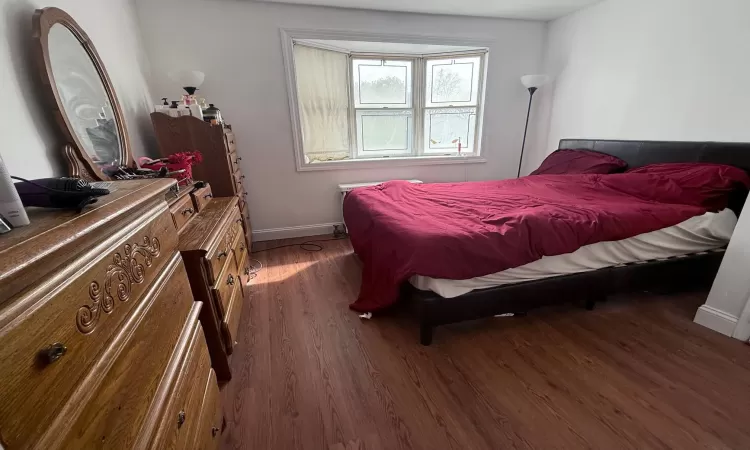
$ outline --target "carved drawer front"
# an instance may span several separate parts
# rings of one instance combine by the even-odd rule
[[[245,177],[242,173],[243,172],[239,171],[234,173],[235,191],[237,193],[244,191],[243,181]]]
[[[233,251],[230,251],[230,255],[226,262],[225,266],[220,274],[218,279],[211,289],[212,294],[215,299],[220,311],[221,317],[226,317],[226,313],[228,309],[232,294],[236,286],[239,286],[241,282],[236,264],[233,255]]]
[[[235,266],[238,271],[238,274],[241,268],[241,264],[245,258],[248,252],[247,247],[246,241],[244,233],[239,233],[234,244],[233,249],[234,260]]]
[[[235,151],[233,151],[227,155],[230,163],[232,173],[237,173],[240,169],[240,162],[242,159],[242,157],[238,155]]]
[[[197,212],[202,211],[208,203],[213,197],[210,184],[203,187],[204,188],[197,189],[190,194],[193,200],[193,204]]]
[[[175,253],[169,265],[161,275],[156,284],[144,299],[143,311],[127,324],[121,335],[122,342],[112,342],[117,348],[103,358],[101,369],[91,373],[84,382],[80,397],[71,399],[71,410],[81,406],[79,398],[87,397],[88,401],[74,421],[61,426],[57,433],[62,436],[62,448],[72,449],[104,448],[109,449],[132,448],[143,427],[148,421],[150,410],[160,403],[156,398],[173,354],[187,323],[195,323],[203,303],[193,301],[185,268],[179,253]]]
[[[235,208],[230,220],[226,224],[224,229],[219,231],[221,238],[217,247],[206,255],[207,261],[206,267],[210,284],[215,284],[219,280],[219,276],[224,267],[225,263],[233,258],[232,253],[232,247],[238,234],[242,228],[239,222],[240,221],[239,210]]]
[[[159,428],[152,445],[152,449],[196,449],[203,438],[202,422],[204,398],[208,382],[212,381],[216,384],[215,377],[211,380],[210,358],[204,334],[199,322],[193,325],[188,353],[182,363],[170,400],[159,421]]]
[[[250,256],[246,253],[239,266],[239,272],[241,283],[243,289],[243,293],[247,293],[249,288],[247,288],[250,282],[250,277],[252,268],[251,265],[251,260]]]
[[[177,228],[178,232],[184,227],[197,212],[190,195],[185,195],[182,199],[170,207],[173,218],[175,227]]]
[[[226,335],[226,340],[227,354],[232,354],[237,338],[243,303],[243,295],[238,283],[232,293],[223,325]]]
[[[206,386],[201,414],[199,429],[195,448],[209,450],[217,450],[221,438],[221,431],[223,415],[220,405],[220,393],[215,372],[210,369],[210,375]]]
[[[25,310],[19,310],[17,317],[10,317],[0,331],[0,431],[5,448],[27,448],[40,437],[76,389],[81,389],[84,378],[118,336],[120,326],[133,318],[133,314],[144,307],[142,298],[176,250],[177,238],[169,211],[165,208],[127,237],[101,245],[101,252],[92,257],[88,255],[67,264],[65,268],[74,272],[56,279],[54,274],[48,281],[56,290],[40,294],[31,290],[11,302],[30,306]]]

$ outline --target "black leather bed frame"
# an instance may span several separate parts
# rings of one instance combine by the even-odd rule
[[[534,308],[568,302],[580,302],[590,309],[609,294],[642,290],[658,290],[662,292],[673,292],[710,285],[715,277],[724,254],[723,249],[680,257],[605,268],[593,271],[473,291],[455,298],[444,298],[430,291],[420,291],[407,282],[402,289],[402,296],[410,297],[420,323],[420,340],[423,345],[431,345],[434,326],[510,313],[523,314]],[[562,139],[558,149],[588,149],[616,156],[627,162],[631,168],[662,162],[702,162],[728,164],[750,171],[750,143],[598,140],[580,139]],[[739,215],[748,193],[743,190],[732,194],[729,207]]]

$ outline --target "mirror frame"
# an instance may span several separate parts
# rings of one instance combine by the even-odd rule
[[[122,109],[109,76],[93,44],[88,36],[71,16],[59,8],[48,7],[35,10],[32,22],[32,35],[34,42],[34,54],[40,74],[40,79],[48,99],[48,106],[51,110],[66,142],[63,146],[64,155],[68,163],[70,176],[94,181],[111,180],[90,157],[72,127],[59,94],[50,62],[48,41],[50,29],[56,24],[64,25],[77,39],[92,61],[111,104],[118,133],[119,143],[123,155],[121,165],[135,168]]]

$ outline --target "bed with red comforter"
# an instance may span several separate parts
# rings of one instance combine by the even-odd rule
[[[451,279],[468,279],[520,266],[548,256],[570,253],[582,246],[599,242],[619,240],[678,224],[691,217],[726,208],[728,193],[741,186],[750,187],[750,180],[743,170],[730,166],[712,164],[681,163],[652,165],[628,173],[604,175],[540,175],[497,181],[430,184],[413,184],[403,181],[392,181],[377,186],[355,189],[344,200],[344,217],[354,249],[363,262],[362,284],[358,299],[350,307],[356,311],[371,312],[385,308],[397,302],[400,285],[414,275]]]

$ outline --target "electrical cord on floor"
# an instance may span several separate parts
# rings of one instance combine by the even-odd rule
[[[284,248],[293,247],[298,247],[302,250],[310,252],[317,252],[323,250],[323,246],[316,243],[319,242],[338,241],[346,238],[348,236],[344,235],[342,236],[329,239],[323,239],[311,240],[307,241],[297,244],[290,244],[273,247],[268,248],[259,250],[253,250],[253,254]]]

